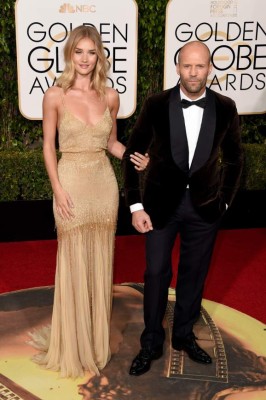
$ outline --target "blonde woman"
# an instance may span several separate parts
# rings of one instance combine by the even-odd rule
[[[35,361],[45,365],[47,369],[60,370],[62,377],[73,377],[82,376],[85,369],[98,375],[110,359],[109,337],[112,294],[112,279],[114,244],[118,204],[118,190],[116,178],[106,151],[121,160],[125,149],[124,145],[117,140],[116,119],[119,106],[119,97],[116,91],[105,86],[108,66],[100,36],[95,28],[81,26],[74,29],[70,34],[64,49],[65,65],[64,71],[57,81],[57,85],[48,89],[44,96],[43,105],[44,160],[54,195],[54,214],[57,228],[58,240],[57,264],[51,334],[46,347],[42,353],[35,356]],[[144,169],[149,158],[136,153],[132,160],[138,170]],[[59,145],[62,155],[57,165],[55,142],[57,129],[59,134]],[[34,347],[41,348],[40,332],[33,334]]]

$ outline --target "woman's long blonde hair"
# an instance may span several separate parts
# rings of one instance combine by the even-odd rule
[[[56,82],[57,86],[61,87],[65,91],[66,91],[73,86],[75,79],[75,70],[74,65],[72,61],[72,57],[76,47],[78,43],[81,39],[88,38],[95,43],[97,57],[97,62],[95,68],[92,73],[91,80],[91,88],[95,90],[100,96],[105,93],[107,74],[109,67],[109,63],[105,55],[103,46],[100,35],[95,27],[89,26],[79,26],[74,29],[70,34],[64,48],[64,53],[65,67],[63,72]]]

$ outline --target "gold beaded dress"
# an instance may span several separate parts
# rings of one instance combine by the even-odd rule
[[[100,119],[94,126],[90,126],[75,117],[65,106],[63,101],[64,111],[59,130],[59,144],[62,155],[58,165],[59,180],[64,190],[68,192],[74,204],[74,218],[70,220],[64,220],[58,215],[54,204],[54,213],[58,237],[57,266],[56,270],[54,302],[51,329],[42,336],[41,332],[31,334],[35,347],[44,350],[33,358],[36,362],[42,364],[48,369],[60,371],[61,377],[73,377],[82,376],[85,370],[98,374],[101,369],[106,365],[110,358],[109,338],[110,334],[110,320],[112,300],[113,258],[118,205],[118,188],[116,178],[109,159],[106,153],[107,144],[112,127],[112,120],[108,106]],[[50,336],[47,340],[43,336]]]

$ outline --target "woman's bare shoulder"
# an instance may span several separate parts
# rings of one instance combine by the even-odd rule
[[[57,86],[53,86],[49,88],[48,88],[45,93],[44,96],[47,98],[52,99],[57,98],[61,96],[62,96],[63,93],[63,89]]]
[[[119,96],[118,92],[115,89],[108,87],[106,89],[106,96],[109,108],[113,108],[113,107],[118,105],[119,103]]]
[[[63,94],[63,89],[57,86],[53,86],[49,88],[48,88],[44,95],[44,102],[47,102],[52,103],[56,105],[58,105]]]
[[[110,87],[106,87],[106,96],[107,94],[108,98],[117,99],[119,98],[119,94],[118,94],[117,90],[114,89]]]

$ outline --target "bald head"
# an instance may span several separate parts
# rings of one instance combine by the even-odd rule
[[[211,56],[210,51],[206,44],[202,42],[198,41],[193,41],[185,44],[180,50],[178,56],[178,63],[180,63],[183,55],[185,55],[190,52],[196,52],[208,63],[212,62],[211,61]]]

